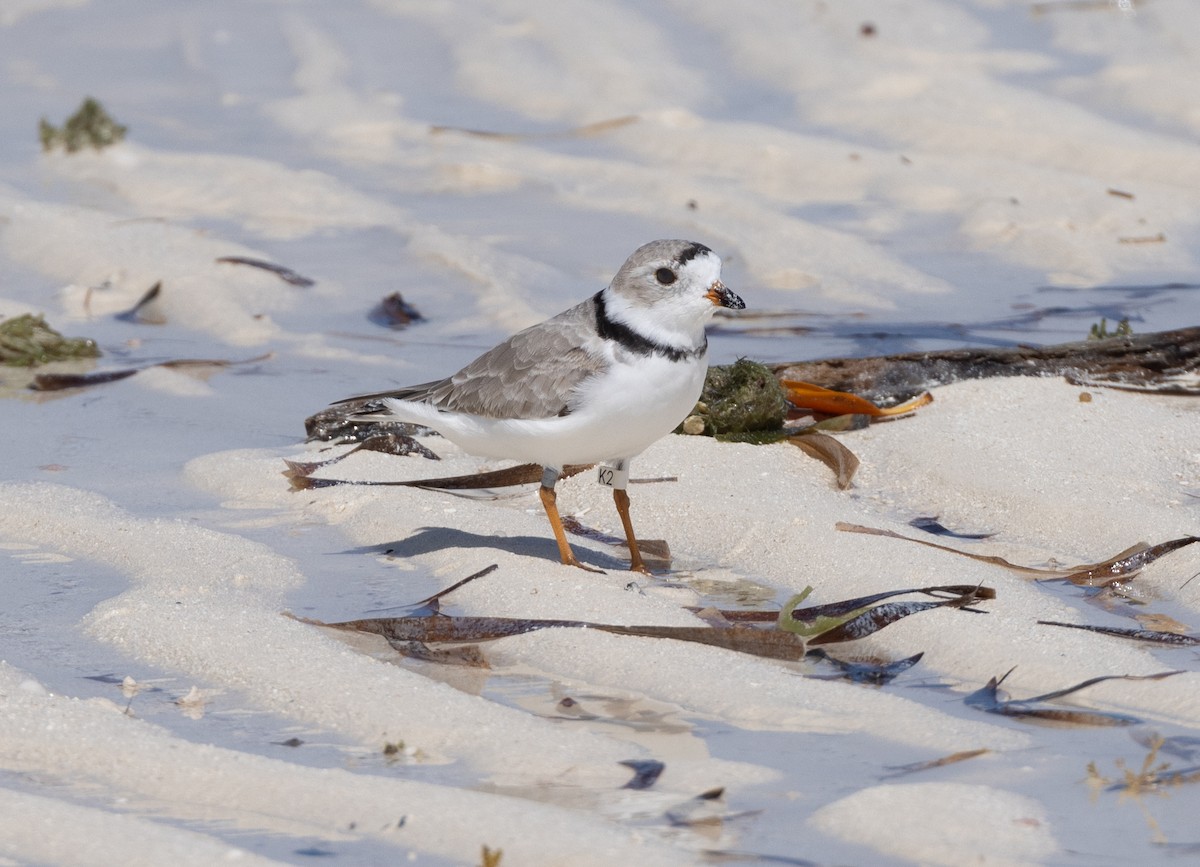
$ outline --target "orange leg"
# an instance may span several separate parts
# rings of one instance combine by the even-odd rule
[[[571,565],[592,572],[603,574],[603,570],[588,566],[577,560],[567,540],[560,516],[556,504],[556,494],[553,487],[553,483],[557,477],[553,475],[550,486],[546,486],[546,476],[544,476],[542,485],[539,490],[540,498],[548,518],[558,546],[561,560],[564,565]]]
[[[619,488],[613,488],[613,495],[616,508],[622,522],[631,556],[631,571],[637,571],[650,575],[650,571],[645,565],[642,559],[633,528],[629,511],[630,502],[626,490]]]

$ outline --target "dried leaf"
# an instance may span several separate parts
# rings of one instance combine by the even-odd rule
[[[904,403],[888,408],[882,408],[867,399],[849,393],[831,390],[814,384],[782,378],[781,383],[790,402],[797,407],[811,410],[829,415],[860,414],[875,417],[897,416],[910,413],[932,402],[934,397],[928,392]]]
[[[1133,628],[1112,627],[1039,620],[1039,624],[1084,630],[1111,636],[1124,638],[1170,646],[1189,647],[1200,645],[1200,637],[1170,632]]]
[[[949,606],[963,608],[976,601],[995,597],[989,588],[953,585],[898,591],[804,609],[800,617],[793,619],[794,607],[811,592],[811,588],[798,596],[781,612],[728,612],[729,618],[721,617],[714,610],[704,626],[626,626],[571,620],[454,616],[440,615],[440,600],[454,590],[495,570],[493,565],[414,605],[411,616],[367,619],[328,624],[310,620],[304,622],[341,629],[381,635],[400,650],[411,653],[411,647],[440,643],[479,643],[548,628],[586,628],[622,635],[668,639],[705,644],[767,658],[795,661],[804,658],[808,646],[799,633],[810,629],[815,621],[823,633],[814,640],[820,643],[848,640],[869,634],[910,613],[932,607]],[[882,682],[916,663],[921,654],[897,662],[877,664],[869,671],[864,664],[857,676],[863,681]],[[950,596],[934,602],[892,604],[870,608],[874,601],[913,592],[936,596]],[[766,628],[772,621],[783,628]],[[746,625],[757,620],[762,626]]]
[[[807,649],[803,640],[798,636],[775,629],[764,629],[738,625],[720,629],[708,626],[692,627],[640,626],[617,626],[590,624],[590,627],[616,634],[665,638],[698,643],[745,653],[756,656],[787,661],[797,661],[803,658]]]
[[[1024,574],[1038,576],[1047,580],[1066,580],[1082,586],[1107,586],[1132,575],[1161,556],[1198,541],[1200,537],[1188,536],[1151,546],[1139,543],[1100,563],[1075,566],[1059,569],[1049,569],[1017,565],[997,556],[982,555],[964,551],[930,541],[908,537],[893,531],[842,522],[838,522],[835,527],[840,531],[880,536],[907,541],[999,566]]]
[[[853,453],[835,438],[818,432],[810,432],[789,437],[788,441],[797,446],[810,456],[820,460],[833,471],[839,489],[844,490],[850,487],[853,477],[859,466],[859,461]]]
[[[976,602],[995,598],[995,591],[990,588],[972,585],[941,585],[937,586],[890,591],[801,609],[796,607],[813,591],[811,587],[789,600],[777,616],[779,628],[811,639],[811,644],[850,640],[870,634],[909,614],[930,607],[950,606],[963,608]],[[936,602],[911,603],[920,607],[908,609],[879,607],[878,621],[872,613],[874,603],[907,593],[943,597]]]
[[[1188,536],[1151,546],[1139,543],[1105,562],[1087,567],[1078,567],[1078,570],[1067,576],[1065,580],[1080,586],[1109,586],[1124,577],[1132,575],[1165,554],[1199,541],[1200,537]]]
[[[644,790],[653,786],[665,768],[665,764],[657,760],[626,760],[619,763],[634,770],[634,777],[621,788],[636,790]]]
[[[912,538],[889,530],[869,527],[838,521],[835,527],[838,531],[879,536],[907,541],[999,566],[1027,574],[1064,577],[1073,570],[1050,570],[1019,566],[997,556],[989,556],[967,552],[926,540]]]
[[[118,370],[76,374],[63,373],[55,374],[38,374],[29,386],[30,390],[43,391],[53,391],[85,387],[118,381],[135,375],[141,369],[120,369]]]
[[[881,685],[889,682],[901,673],[914,666],[923,656],[923,652],[903,659],[891,661],[885,660],[842,660],[832,656],[822,649],[817,648],[809,651],[806,657],[824,660],[839,669],[840,673],[826,676],[814,675],[809,676],[819,679],[843,679],[856,683]]]
[[[884,776],[884,780],[913,773],[938,768],[975,758],[993,752],[985,748],[971,750],[961,751],[936,759],[899,766],[892,766],[888,768],[894,772]]]
[[[381,301],[371,312],[367,317],[373,322],[397,330],[403,329],[415,322],[425,321],[425,317],[397,291],[385,297]]]
[[[300,287],[309,287],[315,285],[315,281],[301,275],[289,268],[267,261],[249,257],[235,256],[220,257],[214,260],[218,263],[247,265],[272,272],[288,283]]]
[[[1003,698],[999,686],[1012,670],[999,678],[992,678],[986,686],[965,698],[966,705],[983,711],[1034,722],[1057,723],[1099,726],[1123,726],[1139,723],[1139,719],[1129,715],[1110,712],[1088,711],[1039,706],[1043,702],[1052,701],[1098,683],[1110,680],[1158,680],[1184,672],[1172,671],[1143,676],[1129,675],[1116,675],[1096,677],[1070,687],[1023,700],[1008,700]]]
[[[130,310],[117,314],[116,319],[143,324],[159,325],[166,324],[167,320],[159,300],[162,288],[162,281],[158,281],[148,290]]]
[[[379,634],[390,642],[453,643],[483,642],[522,634],[546,628],[578,628],[593,629],[620,635],[671,639],[705,644],[768,658],[795,661],[803,658],[806,649],[803,640],[796,636],[782,631],[741,626],[719,629],[707,626],[687,627],[659,626],[623,626],[571,620],[553,620],[435,615],[431,616],[368,619],[328,624],[317,623],[334,628]]]
[[[1127,680],[1131,681],[1148,680],[1159,680],[1185,673],[1183,670],[1172,670],[1148,675],[1114,675],[1100,676],[1086,680],[1073,686],[1054,691],[1025,700],[1029,702],[1045,701],[1052,700],[1066,696],[1098,683],[1113,680]]]
[[[851,641],[866,637],[905,617],[915,613],[949,605],[950,601],[936,602],[909,601],[886,603],[871,608],[851,618],[839,626],[832,628],[809,640],[813,645]]]
[[[30,385],[30,389],[40,391],[50,391],[86,387],[118,381],[127,378],[145,370],[157,367],[180,370],[184,372],[193,372],[253,364],[269,360],[274,356],[272,352],[251,358],[237,361],[217,359],[189,359],[171,360],[147,365],[137,368],[131,368],[109,371],[102,371],[86,374],[38,374]]]

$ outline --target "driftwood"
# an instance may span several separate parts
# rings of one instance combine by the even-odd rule
[[[1164,394],[1200,395],[1200,326],[1178,330],[1080,341],[1041,347],[975,348],[906,353],[879,357],[830,359],[771,365],[776,376],[861,395],[876,402],[907,399],[931,387],[966,379],[1006,376],[1063,376],[1075,384],[1121,388]]]

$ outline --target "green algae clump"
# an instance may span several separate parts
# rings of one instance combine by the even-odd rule
[[[56,127],[44,118],[39,121],[39,137],[44,151],[50,151],[60,146],[68,153],[74,153],[86,147],[91,147],[97,150],[121,142],[128,128],[116,122],[97,100],[87,96],[75,114],[70,117],[61,128]]]
[[[67,338],[47,325],[42,315],[25,314],[0,322],[0,364],[16,367],[31,367],[54,361],[97,357],[101,354],[94,340],[86,338]]]
[[[709,369],[699,404],[678,430],[686,433],[735,438],[739,440],[770,442],[777,440],[779,435],[746,436],[760,432],[781,432],[786,410],[786,401],[782,387],[770,369],[759,363],[743,358],[731,365],[716,366]]]

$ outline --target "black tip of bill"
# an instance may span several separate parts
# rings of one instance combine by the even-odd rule
[[[742,298],[723,285],[718,283],[711,288],[708,294],[715,304],[727,308],[737,310],[745,309],[746,305]]]

